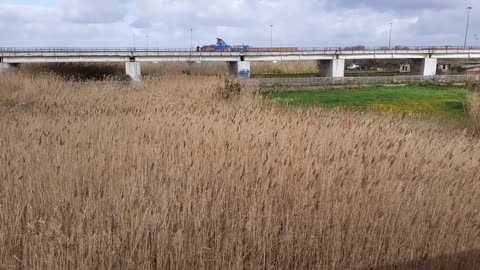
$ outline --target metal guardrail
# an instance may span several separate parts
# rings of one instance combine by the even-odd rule
[[[353,46],[355,47],[278,47],[274,48],[264,47],[251,47],[252,51],[257,52],[346,52],[353,51],[357,52],[361,51],[370,52],[378,52],[415,51],[437,51],[460,52],[475,50],[480,50],[480,46],[472,47],[448,46],[410,46],[382,47]],[[42,48],[0,47],[0,52],[20,53],[31,52],[197,52],[196,48],[163,48],[117,47],[119,48],[109,47],[82,48],[76,47],[48,47]]]
[[[424,81],[447,82],[470,81],[480,81],[480,74],[467,74],[465,75],[447,75],[425,76],[420,75],[400,76],[381,76],[359,77],[345,77],[341,78],[321,77],[290,78],[260,78],[250,79],[256,82],[261,86],[315,86],[351,84],[366,84],[391,83],[420,82]]]

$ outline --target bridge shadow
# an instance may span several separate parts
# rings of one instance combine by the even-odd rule
[[[443,255],[438,257],[421,259],[405,263],[398,264],[386,265],[376,268],[372,268],[372,270],[398,270],[402,269],[427,270],[473,270],[480,269],[480,250],[476,250],[474,251],[464,252],[455,254],[447,255]]]

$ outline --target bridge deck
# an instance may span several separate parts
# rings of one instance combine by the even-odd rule
[[[0,48],[0,63],[5,66],[11,64],[34,63],[108,62],[124,62],[127,74],[136,80],[141,78],[140,63],[145,62],[183,62],[187,61],[198,62],[230,62],[230,69],[233,73],[244,74],[248,77],[250,73],[250,62],[259,61],[290,61],[319,60],[321,75],[329,77],[344,77],[345,60],[374,59],[415,59],[415,72],[427,76],[435,75],[437,67],[437,59],[461,59],[480,58],[480,47],[473,48],[451,47],[397,47],[393,48],[377,47],[373,48],[361,47],[353,48],[253,48],[249,51],[239,52],[203,52],[190,49],[131,48]]]
[[[325,60],[342,59],[409,59],[432,58],[480,58],[480,48],[436,47],[419,47],[415,48],[390,49],[384,48],[349,49],[341,48],[284,48],[280,51],[276,51],[269,48],[257,48],[252,52],[201,52],[185,49],[129,48],[0,48],[0,61],[8,63],[51,62],[120,62],[137,61],[141,62],[170,61],[273,61]]]

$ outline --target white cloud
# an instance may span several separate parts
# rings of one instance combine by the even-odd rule
[[[63,20],[78,23],[113,23],[123,21],[124,17],[128,14],[127,4],[128,0],[59,0],[59,7],[63,14]]]
[[[289,0],[210,0],[208,3],[190,0],[58,0],[55,5],[34,5],[0,4],[0,26],[1,46],[90,46],[121,47],[133,45],[133,35],[137,46],[145,46],[147,32],[151,46],[170,47],[186,47],[190,45],[190,28],[193,28],[193,39],[196,46],[215,42],[215,37],[221,37],[231,44],[248,44],[254,46],[270,46],[270,24],[273,24],[273,42],[275,46],[314,46],[321,47],[358,45],[383,46],[388,42],[389,23],[394,21],[392,38],[394,45],[427,45],[462,44],[466,19],[466,11],[463,7],[449,1],[418,0],[414,2],[409,0],[392,3],[378,0],[349,2],[349,0],[332,1],[320,0],[300,0],[293,2]],[[471,18],[470,34],[480,33],[480,17],[474,7]]]

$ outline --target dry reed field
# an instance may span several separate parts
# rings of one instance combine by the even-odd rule
[[[62,77],[73,77],[77,76],[77,79],[83,80],[88,79],[100,79],[116,77],[125,78],[125,69],[124,64],[116,63],[50,63],[48,64],[29,64],[21,65],[20,70],[25,73],[32,74],[46,73],[47,74],[56,74]],[[183,75],[202,75],[206,76],[225,75],[228,71],[227,63],[198,63],[176,62],[163,62],[161,63],[142,63],[141,67],[142,75],[147,76]]]
[[[456,130],[436,124],[388,116],[369,116],[322,109],[302,110],[290,109],[264,102],[252,94],[256,90],[246,86],[238,97],[223,99],[219,94],[224,86],[224,79],[219,77],[173,76],[146,79],[140,84],[125,82],[69,82],[53,76],[3,72],[0,76],[0,269],[480,269],[480,141],[467,130]]]
[[[148,63],[142,64],[142,72],[147,75],[157,76],[158,75],[180,75],[184,74],[213,76],[214,75],[225,75],[228,71],[228,67],[226,63],[175,63],[160,63],[156,64]],[[282,74],[305,73],[318,73],[318,68],[315,61],[282,61],[281,63],[265,62],[251,62],[251,70],[253,73],[264,74],[271,74],[278,73]]]
[[[21,70],[26,73],[55,73],[64,76],[70,76],[76,74],[84,74],[90,78],[99,79],[103,77],[98,74],[108,76],[124,76],[124,65],[117,63],[102,64],[96,63],[90,63],[82,64],[74,63],[66,64],[27,64],[21,66]],[[228,66],[226,62],[212,63],[207,62],[201,63],[173,62],[162,62],[158,63],[141,63],[142,75],[149,76],[181,75],[212,76],[224,75],[228,73]],[[261,74],[273,74],[278,73],[282,74],[305,73],[317,73],[318,69],[315,61],[285,61],[280,63],[266,62],[251,62],[251,72]]]
[[[193,75],[197,76],[201,75],[206,76],[225,75],[228,71],[228,67],[226,62],[214,63],[197,63],[175,62],[170,63],[168,62],[162,62],[160,63],[146,63],[142,64],[142,73],[148,76],[180,75]]]
[[[316,61],[282,61],[277,63],[269,62],[251,62],[251,68],[253,73],[269,73],[290,74],[294,74],[317,73],[318,69]]]
[[[478,132],[480,132],[480,92],[472,92],[468,97],[465,104],[467,108],[467,114],[470,120],[472,127]]]

